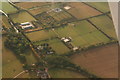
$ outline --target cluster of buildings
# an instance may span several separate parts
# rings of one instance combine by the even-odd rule
[[[30,29],[34,28],[33,24],[30,22],[25,22],[20,24],[21,28],[25,30],[26,29]]]

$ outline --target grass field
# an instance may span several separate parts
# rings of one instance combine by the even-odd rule
[[[26,34],[30,40],[34,42],[35,41],[43,40],[53,38],[51,37],[56,37],[56,36],[53,31],[49,30],[50,31],[41,30],[43,31],[39,31],[28,33],[26,33]]]
[[[72,56],[71,59],[72,62],[85,68],[89,71],[101,77],[102,78],[116,78],[118,75],[118,64],[117,66],[118,62],[118,44],[112,44],[110,45],[109,45],[93,49],[92,49],[88,51],[82,53],[84,54],[80,53],[82,54],[77,54]]]
[[[14,4],[24,9],[28,9],[36,7],[46,5],[51,3],[45,2],[22,2]]]
[[[50,9],[47,5],[47,7],[43,7],[34,9],[29,10],[29,12],[35,16],[36,15],[49,10]]]
[[[79,73],[67,70],[63,69],[51,69],[50,71],[49,69],[49,74],[50,74],[52,78],[86,78],[83,76]]]
[[[37,62],[37,61],[32,51],[30,50],[23,55],[25,56],[27,60],[27,64],[31,65],[32,64]]]
[[[71,7],[72,8],[67,11],[70,13],[78,19],[81,19],[89,17],[94,16],[101,14],[101,13],[94,9],[82,3],[78,2],[74,3],[68,3],[69,7],[70,5]]]
[[[4,43],[5,37],[3,37],[2,46],[3,46],[2,49],[2,77],[5,78],[12,78],[22,71],[23,71],[22,65],[23,66],[20,62],[16,57],[13,52],[9,50],[4,47]]]
[[[2,10],[6,13],[8,14],[17,12],[18,10],[9,3],[8,2],[0,2],[1,3],[2,3]]]
[[[30,14],[25,11],[21,11],[21,12],[14,14],[10,15],[10,17],[13,21],[15,23],[19,23],[28,22],[35,21],[35,18],[30,15]]]
[[[43,41],[37,42],[34,44],[39,45],[45,43],[47,43],[51,46],[49,47],[53,47],[51,48],[57,52],[55,53],[62,54],[66,53],[70,51],[60,40],[56,39],[52,39],[52,40]]]
[[[109,36],[114,38],[117,39],[116,37],[115,28],[112,21],[109,17],[105,16],[101,16],[99,17],[91,18],[90,21],[91,21],[99,28]]]
[[[20,59],[16,59],[18,58],[14,55],[16,53],[14,53],[10,50],[9,50],[4,47],[4,43],[5,37],[3,37],[3,39],[2,43],[3,41],[2,46],[3,44],[2,51],[3,51],[2,54],[2,69],[3,73],[2,74],[3,78],[12,78],[24,70],[22,66],[23,66],[19,60]],[[27,60],[28,65],[29,64],[32,64],[36,62],[36,60],[32,52],[33,51],[28,51],[28,52],[24,54]],[[23,77],[23,78],[30,77],[32,76],[25,74]]]
[[[2,16],[2,23],[5,27],[6,28],[11,28],[11,26],[9,22],[8,21],[7,17],[3,15]]]
[[[53,17],[55,20],[59,21],[68,19],[68,20],[72,18],[72,16],[66,12],[65,11],[57,12],[52,11],[52,12],[49,13],[49,15]]]
[[[89,33],[85,35],[77,37],[73,39],[73,43],[77,46],[83,47],[87,47],[91,45],[95,45],[101,43],[106,43],[110,41],[107,37],[100,32],[96,30],[97,31],[91,32],[89,35]]]
[[[90,5],[103,12],[107,12],[110,11],[109,6],[107,2],[85,2]]]
[[[94,45],[100,43],[105,43],[109,41],[109,40],[105,35],[100,32],[89,23],[86,21],[79,21],[81,22],[71,23],[76,25],[72,26],[71,25],[71,24],[63,28],[61,28],[55,29],[55,32],[61,37],[71,37],[72,39],[72,41],[75,46],[86,47],[91,46],[89,45]]]

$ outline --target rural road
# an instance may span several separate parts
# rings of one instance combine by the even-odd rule
[[[16,78],[20,75],[26,72],[24,71],[21,72],[14,77],[15,78]]]

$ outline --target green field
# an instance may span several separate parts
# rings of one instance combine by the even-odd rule
[[[103,12],[107,12],[110,11],[109,6],[107,2],[85,2],[90,5]]]
[[[35,45],[39,45],[44,43],[48,43],[52,48],[52,49],[56,51],[56,53],[61,54],[62,54],[66,53],[70,51],[60,40],[56,39],[51,39],[53,40],[41,41],[34,43]]]
[[[30,40],[34,42],[35,41],[43,40],[53,38],[51,37],[56,37],[56,36],[52,30],[47,31],[46,29],[46,31],[44,30],[40,31],[39,31],[28,33],[26,33],[26,34]]]
[[[31,65],[32,64],[36,63],[37,61],[32,51],[31,50],[27,51],[24,55],[25,56],[27,60],[27,64]]]
[[[50,71],[49,69],[49,74],[50,74],[52,78],[85,78],[85,76],[83,76],[79,73],[76,72],[63,69],[51,69]]]
[[[81,22],[72,23],[72,24],[67,26],[63,28],[61,28],[55,29],[56,33],[59,33],[57,34],[61,37],[71,37],[72,39],[72,43],[76,46],[84,47],[88,47],[88,46],[97,44],[102,42],[105,43],[109,41],[109,40],[105,35],[100,32],[89,23],[86,21],[79,21]],[[74,26],[70,26],[73,24],[76,24]]]
[[[3,39],[2,43],[3,41],[2,46],[3,44],[2,51],[2,77],[5,78],[12,78],[22,71],[23,71],[22,65],[23,66],[20,62],[16,57],[13,52],[9,50],[4,47],[4,43],[5,37],[3,37]]]
[[[97,30],[95,31],[94,31],[85,35],[77,37],[73,39],[73,43],[77,46],[83,47],[87,47],[91,45],[95,45],[101,43],[106,43],[110,41],[107,37]]]
[[[81,21],[68,24],[68,26],[64,27],[62,27],[54,30],[59,34],[59,36],[64,37],[72,37],[74,39],[76,37],[84,35],[95,30],[96,30],[91,24],[84,20],[85,21]]]
[[[27,22],[36,21],[34,17],[33,17],[28,13],[25,11],[21,11],[21,12],[14,14],[10,15],[10,17],[13,21],[15,23],[20,23]]]
[[[3,71],[2,76],[4,78],[12,78],[24,70],[22,66],[24,65],[18,60],[20,59],[16,59],[18,58],[14,55],[16,53],[14,53],[10,50],[6,48],[5,49],[4,43],[5,37],[3,37],[3,39],[2,43],[3,41],[2,46],[3,44],[2,51],[2,73]],[[37,62],[36,61],[36,60],[31,51],[28,51],[28,52],[24,54],[27,60],[27,63],[30,64]],[[30,77],[32,76],[28,75],[25,74],[23,77],[23,78]]]
[[[7,14],[14,13],[18,11],[18,10],[9,3],[7,2],[2,2],[2,10]],[[0,3],[1,3],[1,2],[0,1]]]
[[[93,26],[88,22],[84,20],[85,21],[82,21],[71,23],[64,27],[56,28],[55,27],[54,31],[50,30],[43,31],[45,30],[35,32],[29,33],[26,34],[30,40],[34,42],[35,41],[37,41],[49,39],[59,36],[58,37],[62,38],[63,37],[71,37],[72,39],[73,46],[78,46],[82,48],[87,47],[91,45],[95,45],[101,43],[106,43],[110,41],[104,34],[99,31]],[[65,49],[66,50],[68,50],[66,51],[65,52],[60,50],[59,51],[59,47],[61,47],[59,43],[56,44],[54,43],[58,41],[53,40],[45,42],[48,43],[50,42],[51,45],[51,41],[53,41],[52,45],[51,46],[56,49],[54,49],[54,50],[59,53],[64,53],[66,52],[69,50]],[[58,46],[56,47],[53,46]]]
[[[3,15],[2,16],[2,22],[6,29],[7,28],[11,28],[11,26],[9,22],[8,21],[7,17]]]
[[[115,28],[113,24],[113,22],[109,17],[105,16],[101,16],[99,17],[91,18],[90,21],[91,21],[99,28],[109,36],[114,38],[117,39],[116,37]]]
[[[53,17],[55,20],[59,21],[72,18],[72,16],[66,12],[65,11],[57,12],[52,11],[52,12],[49,13],[49,15]]]

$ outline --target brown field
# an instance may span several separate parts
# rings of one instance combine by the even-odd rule
[[[101,77],[106,78],[113,78],[117,77],[118,73],[117,75],[118,67],[117,68],[118,64],[117,66],[118,62],[117,64],[118,60],[118,45],[116,44],[113,44],[109,45],[102,47],[94,49],[84,52],[83,53],[85,54],[77,54],[71,57],[72,62],[74,62],[74,63],[79,65],[85,68],[89,71]]]
[[[28,11],[34,15],[36,15],[46,11],[50,9],[47,7],[42,7],[44,8],[39,8],[30,10]]]
[[[78,19],[81,19],[86,18],[92,16],[98,15],[101,14],[101,13],[94,9],[84,4],[79,2],[75,3],[76,2],[72,3],[74,2],[70,3],[67,4],[72,7],[71,8],[71,9],[67,11],[70,13]]]
[[[21,3],[16,3],[16,5],[25,9],[34,8],[32,7],[42,6],[48,4],[47,2],[19,2]]]

